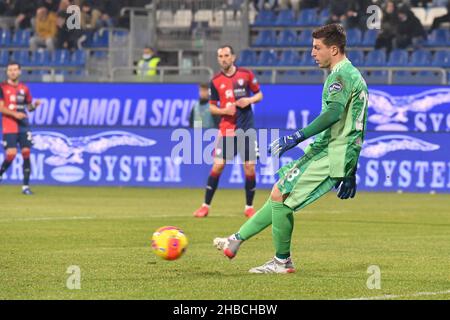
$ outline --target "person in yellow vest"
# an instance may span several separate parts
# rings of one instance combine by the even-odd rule
[[[157,67],[160,61],[160,58],[155,55],[155,53],[154,49],[149,46],[145,47],[143,52],[142,59],[138,61],[137,70],[137,74],[140,76],[147,76],[152,77],[157,75]]]

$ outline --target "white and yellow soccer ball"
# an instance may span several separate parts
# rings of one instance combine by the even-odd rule
[[[152,248],[155,254],[160,257],[166,260],[175,260],[181,257],[184,253],[188,245],[188,241],[186,236],[180,228],[172,226],[163,226],[154,232],[152,238]]]

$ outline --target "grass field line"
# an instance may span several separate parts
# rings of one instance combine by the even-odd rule
[[[364,297],[347,299],[350,300],[378,300],[391,299],[402,298],[406,298],[410,297],[411,298],[423,296],[428,296],[443,295],[450,294],[450,290],[446,290],[448,291],[430,292],[420,292],[411,294],[399,295],[388,295],[369,297]]]
[[[18,222],[22,221],[26,222],[27,221],[46,221],[67,220],[87,220],[94,219],[97,217],[89,216],[73,216],[71,217],[40,217],[20,218],[0,218],[0,222]]]

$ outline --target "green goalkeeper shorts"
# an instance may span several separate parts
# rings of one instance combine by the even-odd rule
[[[282,195],[289,194],[283,203],[295,211],[299,210],[316,200],[331,190],[338,181],[338,179],[330,177],[329,159],[327,151],[325,150],[311,155],[307,153],[302,157],[289,163],[278,170],[279,180],[277,185]]]

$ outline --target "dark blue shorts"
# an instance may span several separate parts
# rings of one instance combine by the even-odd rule
[[[259,156],[259,153],[256,134],[246,134],[239,134],[236,136],[228,136],[224,137],[222,136],[218,138],[214,154],[215,158],[222,159],[228,161],[232,161],[238,153],[241,161],[246,161],[256,162]]]
[[[31,131],[27,131],[29,132],[13,133],[7,134],[3,134],[3,145],[5,149],[17,148],[17,145],[19,145],[20,149],[27,148],[31,148],[32,146],[32,138]]]

